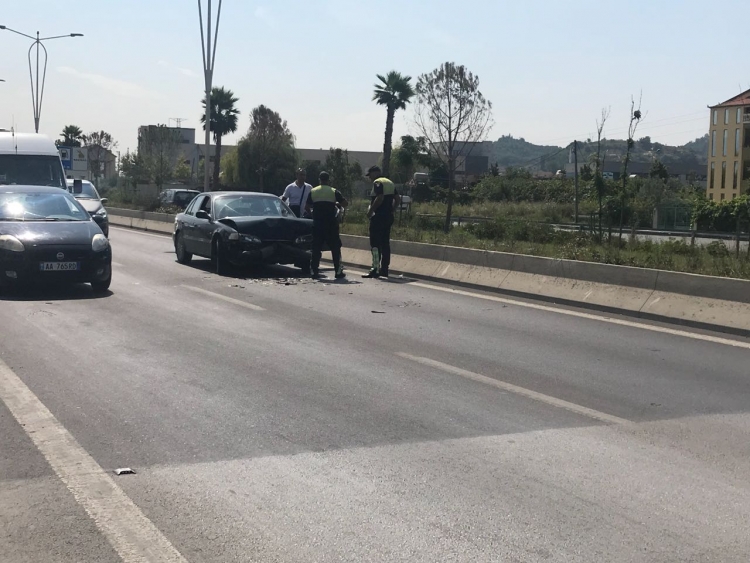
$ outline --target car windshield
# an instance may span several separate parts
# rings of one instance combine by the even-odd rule
[[[0,158],[0,185],[26,185],[47,186],[63,188],[67,185],[63,176],[59,157],[42,155],[2,154]]]
[[[89,215],[73,197],[62,191],[58,194],[52,193],[0,193],[0,221],[85,221],[90,219]]]
[[[73,194],[74,186],[69,184],[67,190],[77,198],[82,199],[99,199],[99,195],[94,187],[92,183],[86,182],[82,182],[82,189],[81,193],[77,194]]]
[[[216,197],[214,205],[215,218],[220,219],[230,217],[280,217],[289,215],[289,211],[279,198],[272,196],[242,195]]]
[[[187,206],[194,198],[199,192],[193,192],[179,191],[174,193],[173,202],[178,205]]]

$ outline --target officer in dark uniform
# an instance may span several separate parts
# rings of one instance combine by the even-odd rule
[[[311,264],[312,276],[316,278],[322,277],[319,268],[323,245],[327,244],[331,251],[332,255],[336,279],[341,279],[345,277],[341,263],[341,249],[342,245],[339,233],[338,212],[347,207],[348,202],[338,190],[328,185],[330,178],[328,172],[321,172],[319,176],[320,184],[310,191],[305,207],[308,214],[312,211],[313,225],[313,238]]]
[[[390,245],[390,239],[391,229],[394,222],[394,212],[400,203],[400,197],[393,182],[389,179],[381,176],[381,169],[377,166],[371,166],[367,172],[367,177],[374,182],[371,194],[371,202],[367,214],[370,221],[369,226],[370,243],[372,255],[372,269],[366,274],[362,276],[365,278],[388,277],[391,254]]]

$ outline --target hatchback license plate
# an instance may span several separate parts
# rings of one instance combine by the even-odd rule
[[[40,271],[78,271],[80,268],[80,262],[41,262],[40,265]]]

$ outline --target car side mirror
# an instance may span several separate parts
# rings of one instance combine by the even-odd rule
[[[75,179],[73,183],[73,193],[76,194],[81,194],[83,190],[82,187],[82,180],[78,179]]]
[[[101,204],[106,204],[108,202],[108,198],[101,198],[100,200]]]
[[[198,210],[195,215],[197,219],[201,219],[210,220],[210,216],[209,213],[204,210]]]

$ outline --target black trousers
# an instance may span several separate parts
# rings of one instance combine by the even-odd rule
[[[394,222],[394,216],[391,214],[384,214],[380,215],[376,214],[370,219],[369,229],[370,243],[371,248],[377,248],[380,256],[380,263],[378,271],[387,272],[389,268],[391,256],[390,241],[391,229]]]
[[[319,269],[323,246],[327,245],[331,252],[335,271],[339,272],[341,260],[341,249],[342,245],[339,233],[339,225],[336,219],[321,221],[314,221],[313,226],[313,240],[312,245],[311,268],[312,272],[317,273]]]

